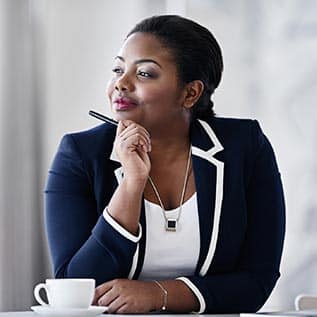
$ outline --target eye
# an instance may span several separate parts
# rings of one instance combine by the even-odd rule
[[[151,78],[154,76],[152,74],[144,71],[140,71],[139,70],[138,75],[145,78]]]
[[[119,67],[114,67],[112,70],[113,73],[118,74],[122,74],[123,73],[123,69]]]

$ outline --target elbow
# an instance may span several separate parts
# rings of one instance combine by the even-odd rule
[[[250,284],[245,285],[248,289],[245,290],[243,297],[240,297],[240,303],[237,303],[237,309],[229,313],[254,313],[261,309],[268,299],[272,292],[280,275],[280,272],[257,272],[259,273],[249,275],[249,280]]]
[[[246,313],[251,312],[255,312],[262,308],[262,307],[266,302],[271,294],[280,276],[280,272],[270,272],[268,273],[261,273],[257,274],[256,279],[260,292],[261,295],[257,297],[257,300],[254,300],[250,307],[248,311],[245,311]]]

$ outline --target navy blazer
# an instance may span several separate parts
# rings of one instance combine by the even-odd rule
[[[258,310],[266,301],[280,275],[279,270],[285,230],[285,211],[283,191],[279,172],[271,145],[256,120],[220,118],[216,117],[206,121],[197,120],[192,123],[190,131],[193,165],[197,195],[200,231],[200,252],[195,275],[181,278],[196,295],[200,303],[200,312],[211,313],[228,313],[251,312]],[[50,169],[45,191],[46,226],[55,277],[84,277],[95,278],[97,285],[116,278],[130,278],[137,279],[142,269],[146,242],[146,222],[143,202],[140,223],[143,229],[140,239],[131,239],[103,216],[103,212],[123,176],[121,164],[113,157],[113,143],[115,136],[115,127],[108,124],[103,124],[90,130],[64,135]]]

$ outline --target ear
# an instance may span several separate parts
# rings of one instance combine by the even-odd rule
[[[202,81],[200,80],[195,80],[191,82],[187,84],[186,83],[185,92],[185,97],[183,106],[188,109],[189,109],[192,107],[193,107],[200,97],[204,89],[204,85]]]

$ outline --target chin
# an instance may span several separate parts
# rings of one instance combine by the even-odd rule
[[[115,111],[113,117],[114,119],[118,121],[123,120],[131,120],[139,124],[140,124],[140,121],[137,114],[127,111]]]

